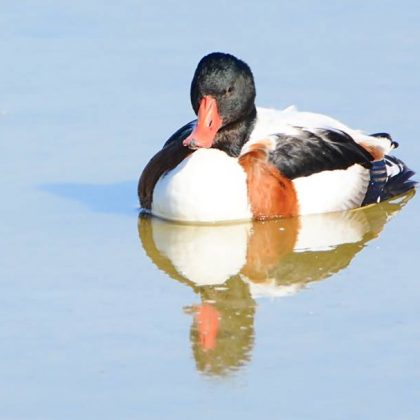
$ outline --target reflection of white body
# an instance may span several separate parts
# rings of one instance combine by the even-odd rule
[[[339,212],[327,214],[322,214],[310,215],[300,218],[300,227],[297,240],[294,249],[295,252],[304,251],[319,251],[330,250],[341,244],[359,242],[370,227],[368,222],[361,211],[354,211],[350,212]]]
[[[250,223],[214,226],[200,226],[173,224],[154,218],[152,222],[153,226],[153,239],[158,250],[170,260],[179,273],[198,285],[220,284],[227,280],[230,276],[235,275],[240,271],[246,260],[247,242],[251,227]]]
[[[153,228],[153,239],[158,250],[169,259],[179,273],[199,286],[208,285],[222,284],[230,277],[240,273],[247,262],[248,243],[252,233],[252,223],[247,223],[209,226],[185,225],[170,223],[154,218],[152,222]],[[359,242],[369,230],[370,226],[363,211],[356,211],[307,216],[299,218],[300,226],[293,252],[330,250],[341,244]],[[251,291],[255,297],[267,295],[275,296],[294,293],[300,287],[295,285],[279,286],[268,280],[264,283],[254,284],[251,279],[241,276],[244,280],[249,282]],[[278,225],[272,224],[274,228],[278,229]]]

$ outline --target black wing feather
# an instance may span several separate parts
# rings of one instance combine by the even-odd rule
[[[322,129],[311,130],[295,127],[298,131],[298,135],[276,134],[277,139],[275,149],[269,155],[270,160],[284,175],[290,179],[307,176],[323,171],[345,169],[355,164],[360,164],[367,168],[371,168],[372,155],[354,141],[353,138],[346,133],[338,130]]]
[[[154,187],[157,182],[165,173],[174,168],[184,159],[193,152],[191,149],[183,146],[182,142],[192,131],[195,121],[192,121],[179,129],[166,141],[162,149],[153,156],[144,169],[139,180],[138,187],[138,194],[142,208],[147,210],[151,209]]]

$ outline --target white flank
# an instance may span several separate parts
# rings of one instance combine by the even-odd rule
[[[199,226],[175,224],[152,218],[154,242],[158,250],[170,260],[178,272],[197,285],[201,286],[206,285],[222,284],[228,279],[239,272],[246,261],[248,236],[252,225],[248,223],[213,226]]]
[[[230,157],[225,153],[216,149],[199,149],[158,181],[154,189],[152,205],[152,214],[167,219],[176,221],[204,223],[239,220],[250,220],[252,216],[248,201],[246,177],[246,173],[235,158]]]
[[[306,177],[294,178],[293,183],[296,190],[299,206],[299,215],[332,212],[346,210],[359,207],[363,201],[367,190],[370,179],[370,171],[360,165],[356,164],[345,170],[337,170],[320,172]]]

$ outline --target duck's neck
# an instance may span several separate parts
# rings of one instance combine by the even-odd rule
[[[215,141],[212,147],[223,151],[232,157],[238,157],[243,146],[249,138],[256,121],[256,108],[254,106],[250,113],[242,119],[227,125],[220,129],[216,136]]]

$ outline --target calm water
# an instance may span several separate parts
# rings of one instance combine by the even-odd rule
[[[420,106],[420,8],[417,2],[363,1],[228,2],[155,2],[142,6],[137,1],[101,2],[94,0],[64,2],[2,1],[0,20],[2,63],[0,67],[1,210],[0,319],[0,419],[186,419],[195,418],[368,419],[420,419],[420,353],[419,198],[410,194],[396,201],[348,213],[271,222],[208,227],[181,226],[146,218],[138,219],[137,179],[146,162],[176,128],[193,117],[189,102],[189,83],[197,62],[208,51],[223,50],[238,55],[252,66],[258,89],[258,105],[281,108],[294,103],[302,109],[327,113],[366,131],[390,131],[401,146],[397,154],[414,169],[420,169],[418,118]]]

